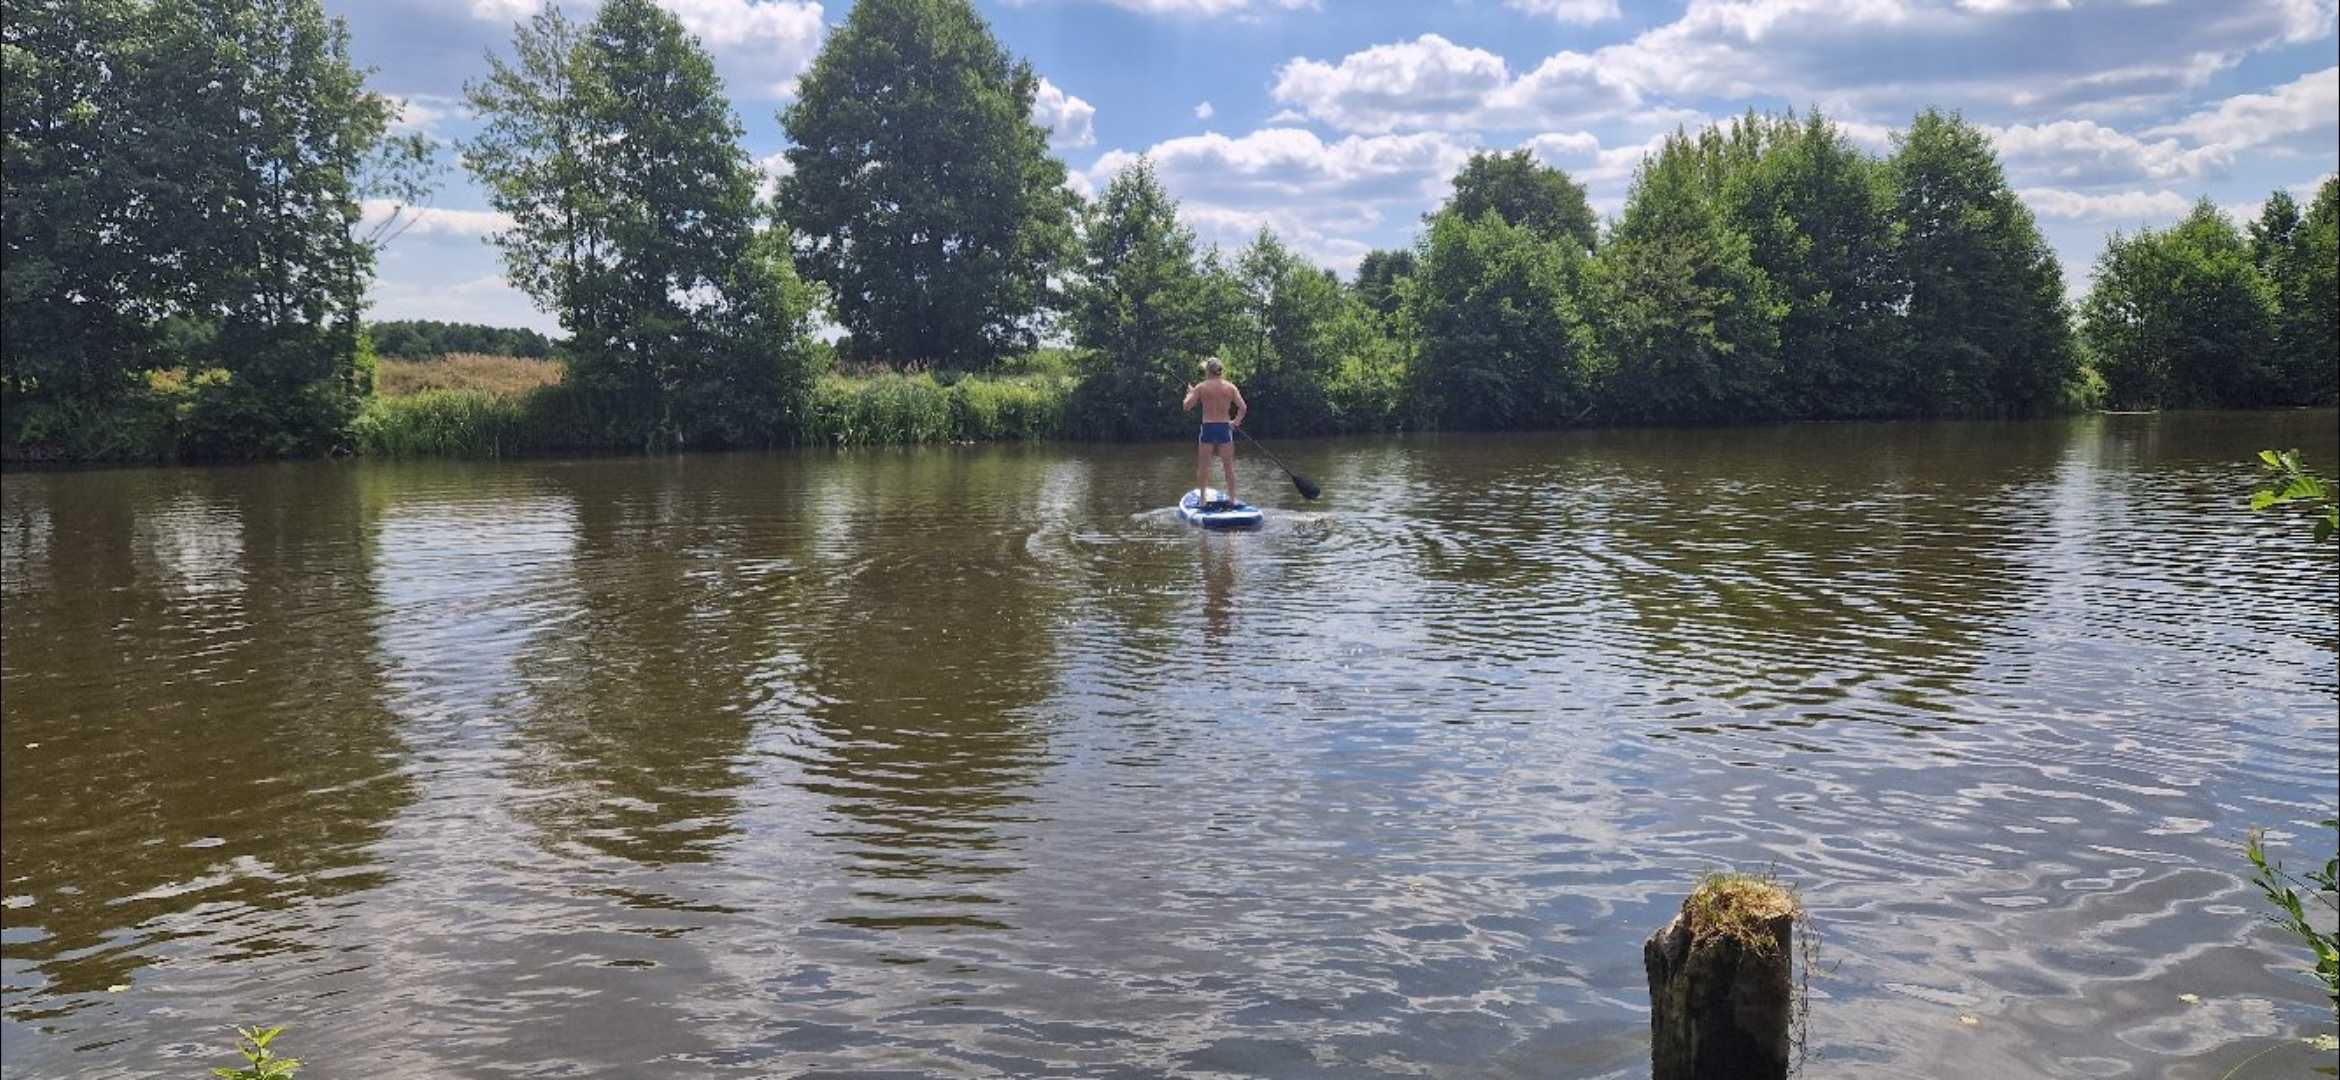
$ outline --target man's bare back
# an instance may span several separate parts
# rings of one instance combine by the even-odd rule
[[[1189,409],[1199,404],[1202,410],[1202,423],[1226,423],[1234,420],[1243,401],[1239,389],[1230,381],[1218,376],[1212,376],[1190,387],[1186,404]]]

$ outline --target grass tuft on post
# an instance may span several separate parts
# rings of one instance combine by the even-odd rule
[[[1645,941],[1644,958],[1652,1005],[1652,1080],[1781,1080],[1788,1075],[1799,1042],[1796,1035],[1803,997],[1794,978],[1795,930],[1804,913],[1793,894],[1771,878],[1740,874],[1711,874],[1701,879],[1671,921]]]

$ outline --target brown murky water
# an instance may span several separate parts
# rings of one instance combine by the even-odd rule
[[[1019,447],[497,464],[348,464],[5,476],[3,1060],[10,1077],[203,1076],[232,1022],[276,1022],[319,1077],[622,1075],[1640,1075],[1648,1022],[1638,947],[1701,870],[1773,867],[1802,890],[1824,937],[1811,1033],[1817,1076],[2214,1076],[2274,1038],[2330,1030],[2329,1015],[2238,872],[2247,826],[2304,834],[2335,807],[2340,585],[2300,522],[2246,510],[2257,448],[2298,445],[2328,470],[2340,448],[2332,412],[1292,443],[1284,449],[1330,493],[1312,505],[1254,466],[1247,495],[1274,513],[1261,534],[1197,535],[1162,512],[1191,472],[1184,447]],[[2274,1076],[2316,1064],[2302,1047],[2261,1059]]]

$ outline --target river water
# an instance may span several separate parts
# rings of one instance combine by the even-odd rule
[[[1201,535],[1162,511],[1193,475],[1184,446],[991,447],[478,464],[339,463],[5,475],[0,1062],[11,1077],[199,1076],[222,1057],[231,1022],[287,1024],[286,1047],[322,1077],[670,1075],[1646,1076],[1647,1004],[1639,946],[1704,870],[1771,870],[1800,890],[1820,939],[1809,1032],[1813,1076],[2214,1076],[2272,1040],[2331,1030],[2326,1007],[2240,873],[2245,829],[2271,827],[2294,865],[2328,856],[2340,727],[2340,585],[2301,519],[2247,511],[2256,449],[2297,445],[2328,471],[2340,447],[2331,411],[1298,442],[1282,447],[1328,494],[1308,505],[1252,456],[1244,493],[1273,515],[1259,534]],[[2320,1059],[2302,1046],[2260,1060],[2268,1075],[2297,1074]]]

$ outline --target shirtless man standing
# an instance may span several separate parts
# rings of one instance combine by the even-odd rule
[[[1207,491],[1210,461],[1215,451],[1222,463],[1225,479],[1223,497],[1229,504],[1237,500],[1233,445],[1234,429],[1240,425],[1247,411],[1247,405],[1236,385],[1224,379],[1222,362],[1213,356],[1203,362],[1204,380],[1188,387],[1183,406],[1187,411],[1201,405],[1202,422],[1198,438],[1197,476],[1198,500]]]

